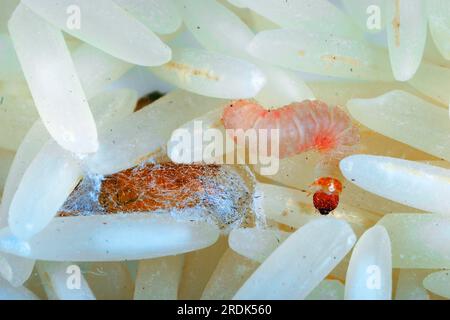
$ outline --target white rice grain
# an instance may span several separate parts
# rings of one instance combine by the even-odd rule
[[[417,71],[422,60],[427,36],[427,21],[424,1],[420,0],[392,0],[386,2],[387,26],[387,31],[388,45],[391,64],[395,79],[399,81],[406,81],[411,79]]]
[[[383,197],[424,211],[436,213],[450,214],[450,170],[417,162],[394,158],[378,156],[364,155],[354,155],[343,159],[340,163],[340,167],[343,174],[347,180],[368,191]]]
[[[319,30],[323,32],[337,34],[352,37],[360,37],[361,33],[350,20],[348,16],[330,2],[325,0],[302,0],[292,1],[260,0],[256,1],[250,0],[239,0],[239,4],[248,8],[267,18],[283,28],[296,28],[305,26]]]
[[[24,239],[29,239],[44,229],[56,214],[62,205],[78,183],[82,175],[80,167],[73,157],[53,141],[49,140],[44,146],[30,164],[26,170],[11,202],[9,210],[8,222],[12,232],[18,237]]]
[[[351,115],[358,121],[372,130],[380,133],[388,137],[401,142],[428,153],[436,157],[450,160],[450,123],[448,120],[448,111],[413,95],[404,91],[398,90],[394,90],[375,98],[369,99],[352,99],[346,104]]]
[[[385,227],[391,240],[392,252],[392,264],[393,268],[428,269],[435,269],[450,268],[450,256],[449,252],[450,234],[450,220],[447,216],[443,216],[435,214],[391,214],[383,217],[377,224]]]
[[[169,34],[175,32],[181,25],[181,18],[175,4],[172,0],[166,0],[162,1],[158,0],[112,0],[118,5],[133,15],[145,25],[153,31],[159,34]]]
[[[17,8],[9,22],[9,28],[14,45],[35,103],[44,124],[54,139],[65,149],[78,153],[89,153],[94,152],[98,149],[97,133],[93,117],[89,109],[88,103],[75,70],[73,63],[61,32],[36,15],[22,3]]]
[[[176,256],[172,256],[146,260],[142,260],[139,262],[136,280],[136,285],[134,295],[134,300],[176,300],[178,295],[178,289],[181,277],[183,267],[184,257],[183,255],[178,255]]]
[[[239,290],[233,298],[238,300],[253,299],[304,299],[312,291],[352,248],[356,238],[349,225],[345,222],[333,219],[319,219],[309,223],[295,232],[278,247],[251,276]]]
[[[438,272],[432,273],[425,277],[423,281],[423,285],[426,289],[435,294],[450,300],[450,271],[448,270]]]
[[[115,57],[134,64],[146,66],[162,65],[171,59],[171,50],[150,30],[144,25],[135,19],[111,0],[96,0],[95,2],[79,0],[25,0],[21,2],[36,13],[60,29],[110,54]]]
[[[43,232],[26,241],[20,239],[14,236],[8,228],[2,230],[0,237],[0,250],[31,259],[54,261],[115,261],[147,259],[184,253],[206,247],[216,242],[219,235],[218,229],[214,226],[207,223],[182,221],[178,221],[166,215],[157,216],[143,213],[145,214],[107,215],[100,215],[59,218],[53,219]]]
[[[174,49],[172,60],[163,66],[150,68],[150,70],[163,80],[185,90],[200,94],[217,98],[230,99],[249,98],[255,96],[265,84],[266,80],[264,74],[255,66],[251,63],[224,55],[199,49],[184,48],[182,49]]]
[[[391,246],[389,236],[384,227],[380,226],[376,226],[369,229],[360,237],[353,250],[346,276],[345,287],[345,300],[390,300],[392,293],[392,273]]]
[[[391,73],[387,66],[387,55],[380,49],[373,47],[363,40],[358,40],[342,38],[334,34],[322,33],[305,29],[277,29],[259,32],[248,46],[247,51],[253,56],[269,63],[295,70],[329,76],[363,80],[382,80],[387,81],[391,80]]]
[[[229,239],[229,247],[239,254],[257,262],[261,263],[291,234],[275,230],[265,230],[257,228],[245,228],[241,229],[235,229],[230,232]]]

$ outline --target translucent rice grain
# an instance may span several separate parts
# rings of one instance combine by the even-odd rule
[[[24,287],[15,287],[11,286],[8,282],[0,278],[0,300],[39,300],[39,299],[36,295],[26,288]]]
[[[200,43],[204,47],[208,50],[241,57],[246,57],[245,48],[252,39],[254,35],[250,28],[244,23],[236,15],[221,4],[214,0],[208,1],[184,0],[177,0],[180,11],[183,17],[184,22],[189,30]],[[203,13],[208,11],[208,15]]]
[[[0,80],[9,81],[14,80],[22,80],[22,73],[20,69],[20,65],[14,50],[14,48],[10,38],[7,34],[3,34],[0,29]],[[2,9],[3,12],[3,6]]]
[[[203,300],[230,300],[238,290],[259,265],[260,264],[236,253],[232,250],[228,249],[220,260],[214,272],[208,282],[201,298]]]
[[[0,88],[2,91],[2,95],[0,98],[0,147],[6,149],[14,151],[18,148],[21,142],[33,124],[39,117],[38,112],[37,113],[32,97],[7,95],[6,92],[3,96],[4,91]]]
[[[233,141],[226,143],[221,142],[223,146],[222,150],[214,150],[214,153],[210,154],[206,152],[208,147],[211,143],[211,141],[203,138],[201,144],[196,140],[202,132],[205,133],[210,129],[220,130],[224,141],[227,136],[221,119],[223,114],[223,108],[217,108],[180,126],[171,136],[167,144],[167,154],[172,161],[176,163],[193,163],[197,162],[214,163],[222,163],[225,154],[233,151],[235,145]],[[191,137],[189,146],[185,143],[181,143],[180,137],[180,133],[185,133],[187,137]],[[180,146],[182,146],[182,150],[180,150]]]
[[[122,119],[100,135],[100,148],[96,154],[88,157],[85,161],[90,171],[102,174],[111,174],[132,167],[157,154],[164,148],[173,131],[188,121],[216,108],[221,108],[228,102],[225,100],[209,98],[178,90],[170,93],[152,104],[151,108],[145,108]]]
[[[388,232],[391,240],[392,250],[392,258],[393,268],[433,269],[446,268],[450,268],[449,240],[450,220],[447,216],[442,216],[434,214],[391,214],[383,217],[378,224],[384,226]]]
[[[353,99],[348,102],[347,107],[351,115],[357,120],[369,128],[391,138],[404,143],[442,159],[450,160],[450,123],[448,120],[448,111],[425,101],[411,94],[399,90],[395,90],[373,99]]]
[[[442,54],[439,51],[434,41],[430,31],[429,30],[427,37],[427,43],[425,48],[424,57],[424,61],[438,65],[449,68],[450,66],[450,61],[444,58]]]
[[[222,257],[228,248],[227,243],[227,238],[223,236],[213,245],[204,249],[191,252],[185,255],[184,265],[178,292],[178,299],[185,300],[196,300],[200,299],[205,288],[213,273]]]
[[[278,247],[250,277],[239,290],[233,298],[238,300],[249,299],[304,299],[314,289],[351,249],[356,239],[349,225],[342,221],[326,218],[310,222],[295,232]]]
[[[67,262],[62,263],[48,262],[39,262],[37,265],[37,269],[42,280],[46,292],[50,299],[63,300],[95,300],[95,297],[87,282],[82,274],[78,266]]]
[[[138,99],[137,92],[132,90],[124,89],[120,89],[118,90],[104,92],[96,96],[89,101],[94,118],[97,126],[100,130],[104,130],[109,127],[114,125],[115,122],[120,120],[133,113]]]
[[[0,149],[0,195],[3,191],[10,167],[11,167],[14,157],[14,152],[8,150]]]
[[[0,250],[20,256],[42,260],[55,261],[116,261],[146,259],[184,253],[206,247],[216,242],[219,235],[218,229],[210,224],[185,221],[178,221],[165,215],[138,214],[119,215],[101,215],[60,218],[54,218],[44,231],[27,241],[21,240],[14,236],[9,229],[3,229],[0,236]],[[68,246],[72,250],[67,250]]]
[[[7,177],[0,207],[0,227],[7,227],[9,207],[22,178],[27,168],[41,148],[49,138],[48,132],[39,119],[29,132],[23,141],[17,152]],[[4,253],[0,253],[0,274],[14,286],[20,286],[28,279],[34,266],[34,260],[27,259]]]
[[[370,192],[391,200],[425,211],[436,213],[450,214],[450,174],[450,170],[438,167],[407,160],[385,157],[365,155],[354,155],[343,159],[340,163],[340,167],[343,174],[347,180]]]
[[[263,195],[263,202],[264,214],[269,218],[281,223],[297,228],[301,227],[309,222],[321,218],[314,206],[313,207],[312,198],[307,196],[306,193],[299,190],[268,184],[259,184],[258,187]],[[378,220],[378,216],[372,213],[354,208],[348,205],[340,204],[338,208],[333,211],[334,218],[345,220],[350,223],[356,234],[361,234],[367,228],[371,226]]]
[[[381,226],[375,226],[364,233],[355,245],[347,272],[345,284],[345,300],[390,300],[392,293],[392,273],[391,246],[389,236],[385,228]]]
[[[133,298],[134,287],[134,283],[126,264],[121,262],[98,262],[96,263],[91,263],[87,272],[86,273],[86,279],[91,289],[97,300],[129,300]]]
[[[25,172],[10,204],[8,222],[13,234],[22,239],[28,239],[43,230],[56,214],[62,205],[79,181],[82,175],[80,167],[68,153],[52,141],[48,141],[44,146],[30,164]]]
[[[1,209],[2,214],[7,214],[13,196],[18,187],[25,172],[33,160],[45,144],[49,141],[50,137],[46,129],[41,120],[37,120],[30,129],[23,140],[16,153],[7,177],[1,205],[2,211]]]
[[[389,52],[392,69],[395,79],[399,81],[406,81],[412,78],[416,72],[422,60],[427,36],[427,22],[425,6],[423,0],[391,0],[386,2],[387,26],[387,32]]]
[[[427,63],[423,62],[415,75],[408,83],[423,94],[431,98],[435,101],[443,104],[448,107],[450,100],[450,95],[448,91],[450,84],[450,68],[445,67]]]
[[[385,7],[385,0],[342,0],[342,3],[346,11],[353,19],[355,23],[359,26],[362,31],[372,33],[376,33],[381,31],[385,29],[386,24]]]
[[[416,149],[408,145],[390,138],[365,127],[360,127],[360,134],[361,142],[358,151],[361,153],[365,153],[373,155],[380,155],[401,158],[418,161],[431,160],[437,160],[438,158],[422,151]]]
[[[425,277],[430,273],[430,270],[410,269],[400,269],[395,299],[398,300],[429,300],[430,297],[427,291],[424,287],[422,282]]]
[[[162,1],[158,0],[112,0],[117,4],[135,17],[153,31],[159,34],[169,34],[175,32],[180,27],[182,22],[175,3],[171,0],[166,0]]]
[[[450,60],[450,43],[449,45],[450,37],[450,5],[448,1],[444,0],[428,0],[424,2],[426,4],[430,31],[432,35],[434,42],[438,49],[445,59]]]
[[[450,299],[450,273],[449,269],[444,271],[436,272],[429,275],[423,280],[423,284],[425,288],[435,294],[445,298]]]
[[[89,109],[85,95],[76,74],[75,68],[61,32],[48,24],[25,6],[19,5],[9,23],[9,29],[19,59],[37,108],[44,123],[52,136],[63,148],[78,153],[89,153],[94,152],[98,149],[97,133],[94,121]]]
[[[365,82],[347,81],[322,81],[318,80],[308,82],[308,85],[311,89],[318,100],[324,101],[331,105],[338,105],[345,106],[350,99],[355,98],[372,98],[383,94],[394,89],[399,89],[407,91],[410,87],[406,84],[401,82],[385,82],[369,81]]]
[[[355,184],[348,182],[345,185],[345,191],[341,195],[340,202],[344,204],[351,204],[352,207],[359,209],[366,212],[371,212],[375,214],[371,216],[377,217],[376,219],[382,215],[391,213],[396,212],[403,212],[418,213],[423,212],[422,210],[409,206],[390,200],[368,191]],[[344,177],[341,181],[345,181]]]
[[[0,83],[0,86],[3,96],[0,103],[0,147],[12,150],[16,150],[28,131],[39,116],[33,101],[27,90],[22,90],[21,83],[11,81],[8,83]],[[132,66],[87,45],[83,45],[74,54],[74,61],[82,86],[87,89],[86,93],[88,98],[97,94],[107,83],[115,80]]]
[[[258,262],[261,263],[290,235],[288,233],[275,230],[267,230],[256,228],[249,228],[247,229],[235,229],[230,232],[229,241],[230,248],[241,255]]]
[[[346,14],[341,11],[335,6],[328,1],[324,0],[310,0],[288,1],[264,0],[255,1],[251,0],[240,0],[239,3],[265,17],[282,27],[287,28],[296,28],[306,26],[309,28],[319,30],[323,32],[338,34],[351,37],[359,37],[360,34]]]
[[[391,80],[390,69],[389,71],[387,57],[383,51],[372,47],[362,40],[352,40],[338,37],[334,34],[312,32],[305,29],[278,29],[259,32],[246,49],[252,56],[273,64],[295,70],[331,76],[364,80]]]
[[[10,204],[25,172],[34,159],[49,140],[50,136],[41,121],[39,119],[29,131],[18,149],[6,181],[0,210],[0,224],[5,227]],[[137,99],[137,94],[133,91],[124,89],[110,92],[106,92],[90,100],[93,115],[99,128],[105,127],[133,112]]]
[[[255,100],[257,101],[267,108],[275,108],[295,102],[307,100],[315,100],[315,96],[307,84],[303,81],[302,76],[298,73],[264,64],[257,64],[265,75],[267,80],[266,84],[260,92],[255,96]]]
[[[0,273],[3,278],[9,282],[12,286],[17,287],[23,285],[27,281],[31,274],[34,266],[35,262],[34,260],[28,259],[5,253],[0,253]]]
[[[107,84],[111,83],[119,78],[132,68],[132,65],[105,53],[87,44],[79,46],[72,55],[75,68],[80,79],[81,84],[88,99],[100,93]]]
[[[162,79],[182,89],[207,96],[228,99],[248,98],[256,95],[264,85],[266,81],[264,74],[255,66],[245,61],[220,54],[199,49],[174,49],[172,61],[160,67],[155,67],[150,70]]]
[[[143,260],[139,262],[136,280],[136,285],[134,295],[134,300],[176,300],[177,298],[178,288],[183,267],[184,257],[183,255],[179,255],[147,260]]]
[[[111,0],[84,1],[80,0],[24,0],[23,3],[55,26],[103,51],[108,53],[115,57],[133,64],[148,66],[162,65],[171,59],[171,50],[153,32],[122,9]]]
[[[186,25],[189,30],[200,44],[208,50],[219,52],[236,57],[243,58],[256,64],[265,75],[267,82],[255,98],[259,102],[268,107],[289,104],[294,101],[302,101],[308,99],[315,99],[312,93],[299,74],[272,67],[250,56],[245,49],[254,37],[254,33],[250,29],[240,18],[221,4],[212,0],[206,2],[202,2],[190,0],[179,0],[179,7]],[[207,15],[203,14],[204,10],[208,11]]]
[[[323,280],[306,298],[305,300],[344,300],[344,285],[338,280]]]

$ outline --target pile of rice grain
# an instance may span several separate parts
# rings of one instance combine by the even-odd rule
[[[450,299],[450,293],[450,131],[448,108],[450,100],[450,1],[444,0],[207,0],[2,0],[0,4],[0,275],[0,299],[378,299]],[[108,215],[98,211],[85,215],[59,217],[63,205],[83,178],[91,178],[92,188],[84,191],[90,200],[104,177],[169,155],[172,132],[180,127],[193,132],[193,120],[203,120],[206,127],[219,127],[222,110],[231,100],[249,98],[270,109],[294,102],[317,98],[331,105],[344,105],[362,135],[358,153],[343,159],[333,173],[345,184],[339,207],[328,218],[318,215],[304,191],[314,179],[319,156],[311,152],[280,160],[279,172],[271,176],[258,176],[260,164],[246,166],[236,185],[245,185],[252,198],[242,208],[257,217],[256,224],[234,227],[224,233],[209,219],[182,219],[166,208],[153,212]],[[158,89],[171,92],[134,113],[138,97]],[[80,288],[68,288],[67,277],[80,271]],[[202,217],[211,214],[205,206],[197,212]]]

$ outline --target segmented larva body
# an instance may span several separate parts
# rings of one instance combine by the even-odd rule
[[[247,100],[239,100],[232,103],[225,108],[222,119],[225,129],[241,129],[245,130],[252,129],[279,129],[279,157],[283,158],[295,155],[310,150],[316,150],[324,154],[326,159],[338,160],[354,150],[355,145],[359,142],[359,134],[357,129],[352,123],[348,115],[338,107],[329,107],[325,102],[307,100],[299,103],[295,103],[273,110],[268,110],[254,102]]]

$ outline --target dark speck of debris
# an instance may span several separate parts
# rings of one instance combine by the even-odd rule
[[[155,101],[159,99],[165,95],[165,94],[158,91],[154,91],[140,98],[138,101],[134,111],[138,111],[149,105]]]

